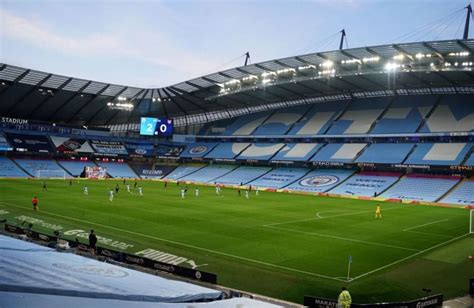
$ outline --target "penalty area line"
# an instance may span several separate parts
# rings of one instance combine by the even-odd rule
[[[449,220],[450,219],[442,219],[444,220],[440,220],[427,223],[420,225],[415,226],[413,227],[407,228],[401,231],[407,231],[411,230],[425,226],[426,226],[442,222]]]
[[[436,245],[420,251],[416,253],[396,261],[378,268],[355,277],[350,279],[351,282],[369,275],[397,264],[405,261],[422,254],[428,252],[437,248],[455,241],[460,239],[470,234],[471,233],[466,233],[462,235]]]
[[[239,256],[234,255],[214,250],[192,245],[149,235],[127,230],[105,225],[98,223],[88,221],[67,216],[43,211],[40,211],[39,213],[71,220],[98,226],[118,231],[156,240],[173,244],[194,249],[209,252],[215,254],[246,261],[267,266],[281,269],[322,278],[343,282],[345,281],[338,278],[315,273],[274,264]],[[26,209],[30,208],[7,202],[0,201],[1,205],[2,204],[13,206],[19,208]]]

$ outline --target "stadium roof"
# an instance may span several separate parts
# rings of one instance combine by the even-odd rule
[[[352,98],[356,97],[394,95],[404,91],[412,94],[472,92],[474,84],[474,40],[447,40],[374,46],[315,53],[273,60],[230,69],[161,88],[148,89],[118,85],[58,75],[0,63],[0,115],[61,123],[88,125],[105,125],[137,122],[140,116],[195,118],[197,116],[245,108],[252,110],[259,106],[298,100],[303,103],[307,101],[322,100],[326,97]],[[215,119],[204,116],[201,122]]]

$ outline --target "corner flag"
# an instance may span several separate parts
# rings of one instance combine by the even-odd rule
[[[348,262],[348,266],[347,281],[351,280],[350,279],[350,272],[352,260],[352,255],[349,255]]]

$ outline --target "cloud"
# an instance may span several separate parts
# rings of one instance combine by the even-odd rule
[[[103,59],[108,61],[112,58],[117,60],[117,64],[122,60],[127,59],[136,62],[142,61],[149,65],[155,66],[157,70],[169,73],[171,79],[166,81],[164,85],[168,85],[185,80],[193,76],[200,76],[214,64],[198,57],[175,43],[164,33],[153,32],[154,37],[162,37],[159,41],[167,43],[159,46],[155,44],[140,44],[139,38],[143,37],[144,33],[133,35],[114,32],[110,34],[106,32],[71,36],[64,35],[49,27],[39,19],[28,19],[22,16],[18,16],[7,10],[0,8],[0,37],[16,40],[56,53],[60,53],[74,57],[88,57],[97,60]],[[156,83],[156,80],[146,82],[149,84]]]

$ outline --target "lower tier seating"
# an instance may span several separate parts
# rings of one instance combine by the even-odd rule
[[[350,178],[340,185],[330,191],[330,193],[346,195],[365,196],[369,197],[373,197],[377,196],[384,191],[398,180],[401,175],[397,173],[387,173],[365,172],[354,175]]]
[[[24,178],[28,177],[28,174],[27,174],[17,166],[14,162],[9,159],[4,157],[0,157],[0,177],[22,178]]]
[[[474,205],[474,180],[466,180],[461,182],[457,187],[439,202],[443,203],[463,205]]]

